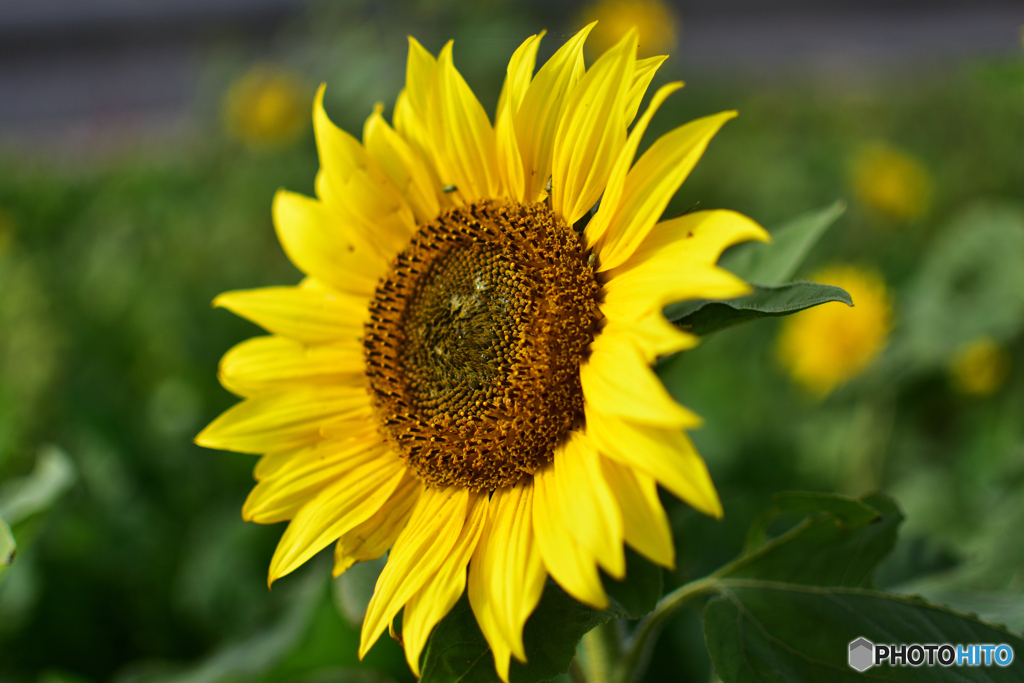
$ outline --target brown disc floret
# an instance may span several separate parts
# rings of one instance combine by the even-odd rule
[[[601,320],[597,304],[600,289],[579,234],[560,222],[545,204],[519,205],[486,201],[449,210],[420,228],[407,247],[394,258],[370,305],[363,343],[371,394],[382,431],[423,481],[432,486],[459,485],[479,492],[513,484],[552,460],[555,448],[583,418],[583,398],[578,371]]]

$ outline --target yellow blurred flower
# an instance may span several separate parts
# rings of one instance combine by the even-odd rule
[[[981,337],[960,347],[953,356],[950,366],[951,378],[955,389],[960,393],[971,396],[988,396],[996,392],[1005,382],[1010,371],[1011,360],[1009,352],[989,337]]]
[[[277,146],[294,140],[309,123],[311,116],[308,105],[309,93],[302,77],[298,74],[270,64],[260,64],[253,67],[231,85],[225,96],[224,103],[225,126],[230,133],[250,146],[259,147]]]
[[[852,166],[852,181],[853,189],[859,201],[872,211],[896,220],[912,220],[924,214],[930,206],[932,191],[932,184],[929,172],[920,162],[905,152],[881,143],[873,143],[862,148],[856,157]]]
[[[836,265],[815,273],[811,280],[843,287],[851,296],[855,304],[852,309],[840,303],[828,303],[790,317],[784,323],[777,347],[778,357],[794,380],[819,396],[825,396],[837,386],[862,372],[881,351],[892,326],[891,299],[880,273],[851,266]]]
[[[591,35],[589,47],[593,48],[596,53],[604,52],[617,42],[631,29],[636,27],[639,34],[638,55],[642,57],[665,54],[676,45],[678,21],[672,8],[659,0],[600,0],[589,7],[585,13],[585,23],[599,21]]]

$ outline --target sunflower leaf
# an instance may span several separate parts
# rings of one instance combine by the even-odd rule
[[[681,328],[696,335],[703,336],[734,325],[762,318],[786,316],[825,303],[837,301],[852,306],[853,302],[849,294],[841,288],[830,285],[807,282],[796,282],[772,287],[753,285],[753,294],[729,300],[714,300],[702,299],[670,304],[664,311],[667,318]]]
[[[528,662],[523,664],[513,658],[510,669],[510,683],[531,683],[548,680],[568,671],[578,643],[582,636],[595,627],[614,618],[629,616],[627,611],[615,602],[607,610],[595,610],[575,601],[553,582],[549,581],[539,604],[524,628],[524,643]],[[422,669],[421,683],[499,683],[492,654],[478,626],[465,593],[458,603],[434,629],[427,644]]]
[[[884,664],[859,673],[848,665],[849,643],[861,637],[877,644],[937,643],[962,644],[975,643],[1008,644],[1018,653],[1024,651],[1024,640],[1003,629],[917,598],[858,588],[812,586],[757,580],[723,580],[720,595],[709,602],[702,615],[705,640],[716,672],[724,683],[753,683],[766,680],[789,682],[820,681],[852,682],[865,680],[922,682],[985,681],[1021,681],[1024,668],[1019,658],[1009,666],[966,667],[920,666],[890,667]]]
[[[912,681],[989,681],[1020,680],[1021,667],[975,669],[934,667],[871,668],[860,675],[848,665],[849,644],[860,637],[879,644],[901,643],[1006,643],[1018,649],[1024,641],[1003,629],[915,597],[885,593],[874,589],[872,579],[877,567],[893,549],[902,515],[892,498],[876,493],[858,499],[828,494],[786,493],[777,495],[773,508],[755,522],[750,534],[747,554],[714,574],[717,597],[708,602],[703,615],[704,638],[716,671],[724,683],[750,683],[767,679],[787,682],[883,680]],[[772,539],[767,539],[767,531],[797,515],[803,520]]]
[[[748,549],[745,555],[715,573],[717,577],[744,578],[817,586],[870,587],[875,569],[892,552],[903,517],[894,501],[883,494],[877,493],[856,499],[838,495],[802,493],[784,493],[776,496],[773,508],[755,522],[748,537]],[[798,514],[804,519],[774,539],[765,541],[766,530],[775,523]]]
[[[838,200],[831,205],[802,214],[771,232],[772,239],[770,243],[750,242],[731,250],[720,262],[721,266],[750,282],[770,286],[779,285],[788,281],[803,262],[810,251],[828,229],[845,211],[845,202]]]

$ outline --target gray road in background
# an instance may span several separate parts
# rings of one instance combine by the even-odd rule
[[[114,148],[156,140],[174,141],[195,128],[203,74],[201,58],[211,45],[227,39],[258,55],[282,24],[302,12],[304,0],[0,0],[0,148],[24,152]],[[988,5],[977,2],[824,2],[721,0],[678,4],[685,28],[676,56],[688,71],[744,76],[831,79],[893,73],[946,65],[969,58],[1021,53],[1024,2]]]

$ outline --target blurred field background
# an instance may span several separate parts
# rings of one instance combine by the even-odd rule
[[[694,436],[721,493],[727,517],[710,521],[666,496],[680,557],[668,587],[701,576],[740,552],[748,525],[780,490],[805,489],[857,494],[879,488],[895,496],[908,516],[902,539],[879,581],[1024,630],[1024,23],[1024,9],[1017,3],[939,2],[831,3],[737,0],[597,7],[573,2],[420,0],[416,2],[0,0],[0,509],[19,545],[15,561],[0,577],[0,680],[17,683],[291,681],[308,683],[412,681],[398,646],[385,637],[361,665],[356,659],[360,582],[372,581],[372,566],[330,582],[328,562],[316,562],[266,590],[266,568],[283,526],[263,527],[239,519],[255,458],[199,449],[190,438],[235,399],[215,381],[218,357],[257,328],[208,304],[218,292],[299,280],[274,238],[269,203],[278,186],[311,194],[318,164],[308,117],[315,86],[326,80],[328,113],[356,137],[376,101],[390,110],[403,83],[407,33],[435,52],[454,37],[456,64],[492,114],[509,56],[526,36],[546,28],[542,59],[593,15],[616,27],[615,12],[636,13],[646,54],[672,53],[654,83],[683,78],[688,86],[661,108],[646,139],[697,116],[735,108],[741,115],[719,134],[669,210],[732,207],[771,228],[842,199],[846,207],[798,275],[848,287],[858,307],[831,304],[784,321],[766,321],[716,333],[697,350],[663,361],[660,372],[673,394],[707,420]],[[697,611],[682,615],[661,637],[646,681],[710,681]]]

